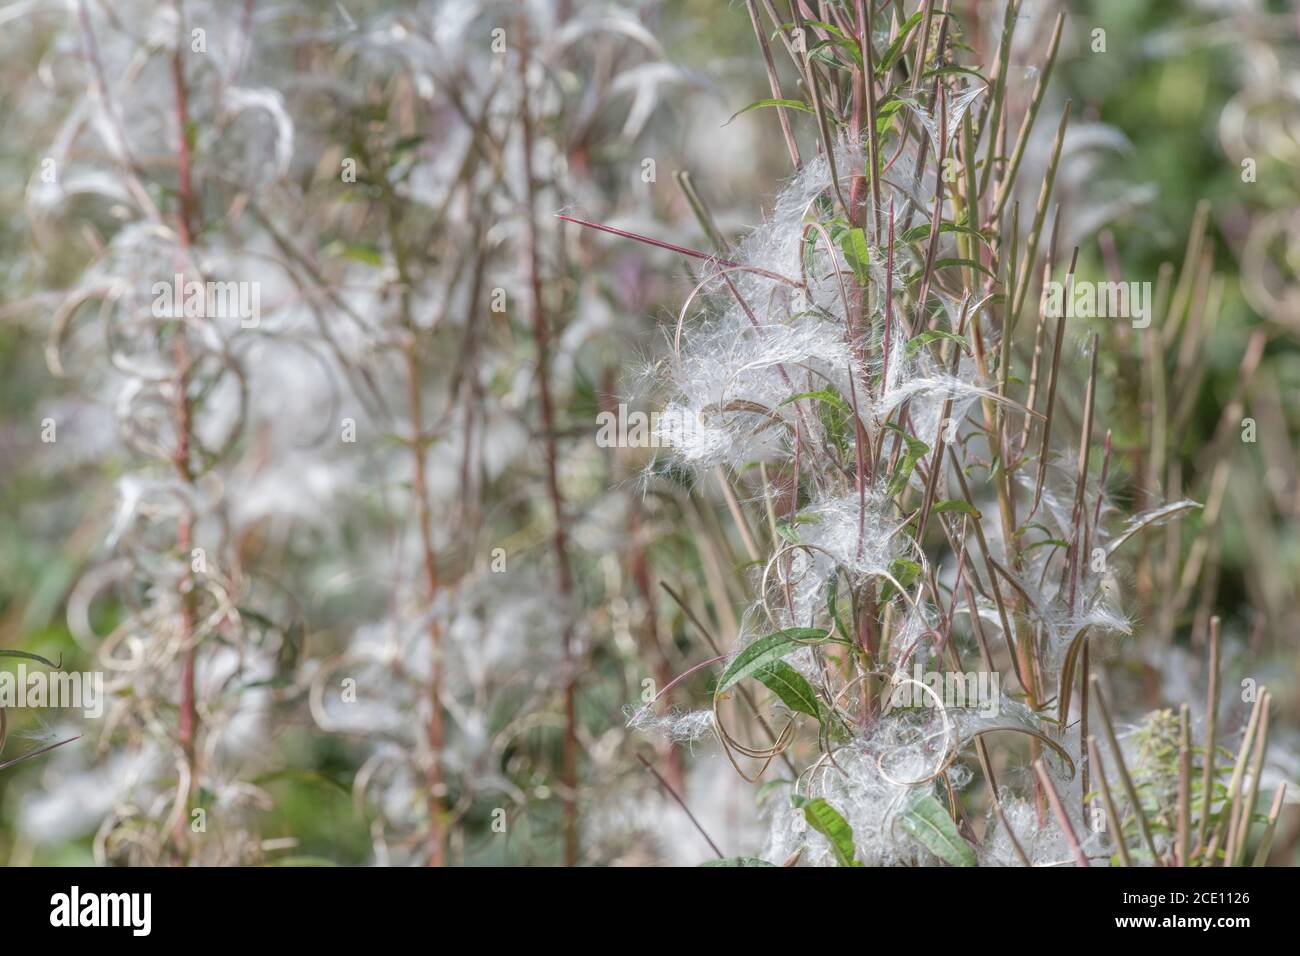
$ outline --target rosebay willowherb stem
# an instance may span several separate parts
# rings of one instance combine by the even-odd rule
[[[523,263],[528,290],[537,367],[537,391],[545,451],[545,480],[554,515],[553,546],[556,559],[559,591],[563,606],[562,667],[564,672],[561,679],[564,714],[561,781],[563,810],[564,860],[566,865],[576,865],[579,851],[577,793],[576,676],[570,603],[573,593],[563,498],[559,486],[555,424],[549,369],[550,334],[543,302],[536,217],[537,185],[533,167],[533,118],[530,112],[528,39],[526,21],[521,19],[518,70],[520,89],[520,120],[522,129],[525,201]]]

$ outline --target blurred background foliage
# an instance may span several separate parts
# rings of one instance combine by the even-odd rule
[[[1218,564],[1210,592],[1195,595],[1221,615],[1235,644],[1234,673],[1275,673],[1278,739],[1297,779],[1300,667],[1300,353],[1295,293],[1276,309],[1277,290],[1294,289],[1300,237],[1294,213],[1300,196],[1300,48],[1293,5],[1233,0],[1141,3],[1079,0],[1068,4],[1067,34],[1052,94],[1114,137],[1076,185],[1094,201],[1123,204],[1106,226],[1127,277],[1157,280],[1162,264],[1180,265],[1200,200],[1208,200],[1207,244],[1220,285],[1195,381],[1181,380],[1176,356],[1167,356],[1171,401],[1189,403],[1186,423],[1170,444],[1185,490],[1205,482],[1203,454],[1241,385],[1241,359],[1255,330],[1265,329],[1268,344],[1240,399],[1259,425],[1258,442],[1235,449],[1222,517],[1211,528],[1190,517],[1181,533],[1184,553],[1203,530]],[[66,12],[53,10],[20,17],[11,4],[0,11],[0,354],[0,646],[37,652],[81,671],[94,665],[65,625],[67,596],[98,546],[124,461],[96,452],[115,441],[111,420],[91,416],[60,434],[60,443],[85,443],[84,463],[49,468],[36,438],[41,418],[70,400],[74,386],[49,376],[43,355],[52,290],[70,283],[87,250],[71,216],[35,257],[24,197],[55,127],[59,90],[40,82],[52,55],[75,56]],[[630,143],[615,135],[629,100],[601,116],[604,132],[547,130],[567,151],[568,170],[536,210],[543,219],[560,209],[704,249],[708,243],[671,176],[689,170],[729,240],[757,222],[789,169],[779,129],[766,110],[748,114],[721,128],[731,114],[769,93],[744,4],[702,0],[671,0],[661,4],[626,4],[690,81],[656,100],[648,131]],[[684,651],[698,640],[670,602],[605,564],[610,544],[598,541],[575,559],[590,656],[577,703],[586,747],[623,752],[602,779],[593,763],[585,785],[642,799],[648,811],[630,810],[586,831],[584,857],[591,862],[653,862],[693,857],[671,840],[655,841],[651,822],[673,816],[624,747],[620,715],[647,675],[683,670]],[[626,243],[548,231],[549,241],[568,243],[566,257],[546,256],[557,271],[557,336],[603,309],[600,332],[564,360],[573,367],[560,399],[557,430],[583,442],[609,396],[626,394],[642,357],[652,354],[691,284],[679,261]],[[275,738],[284,765],[254,780],[274,798],[259,827],[262,840],[294,840],[279,860],[359,864],[373,861],[371,818],[353,797],[353,781],[365,751],[354,739],[321,733],[297,706],[277,712]],[[474,863],[556,862],[560,858],[559,805],[542,798],[513,818],[508,840],[494,840],[491,797],[473,803],[460,824],[466,835],[459,859]],[[33,846],[18,825],[25,799],[47,784],[40,760],[0,772],[0,862],[81,863],[91,859],[91,834]],[[705,510],[653,501],[643,515],[651,564],[684,579],[707,573],[685,535],[718,519]],[[1132,342],[1103,351],[1103,417],[1121,450],[1151,438],[1133,384]],[[563,464],[566,497],[575,513],[600,503],[609,487],[635,501],[640,460],[583,460],[575,455]],[[1131,581],[1148,599],[1139,654],[1118,653],[1116,662],[1158,670],[1167,642],[1199,650],[1194,603],[1162,636],[1155,627],[1157,581]],[[325,607],[306,645],[313,650],[340,643],[341,632],[365,619],[356,606]],[[518,497],[496,504],[517,515],[512,532],[537,542],[546,522]],[[1254,252],[1253,239],[1279,213],[1291,216],[1280,247]],[[1102,277],[1105,251],[1090,239],[1080,241],[1080,276]],[[580,91],[596,69],[618,71],[616,56],[572,66],[567,81]],[[520,739],[538,766],[559,763],[557,739]],[[358,22],[407,9],[408,3],[344,3]],[[657,672],[636,645],[648,617],[666,669]],[[506,752],[499,763],[514,783],[536,793],[554,779],[530,780]],[[95,632],[111,631],[122,611],[109,601],[93,607]],[[41,720],[13,715],[9,756]],[[1128,505],[1142,495],[1133,474],[1119,474],[1113,490]],[[1159,678],[1144,681],[1142,706],[1157,706],[1168,691]],[[1276,843],[1297,863],[1295,815]],[[1223,117],[1246,103],[1257,120],[1239,130]],[[1018,95],[1025,95],[1038,54],[1026,49]],[[643,155],[657,160],[657,182],[646,185],[639,176]],[[1105,53],[1090,51],[1090,30],[1105,28]],[[526,318],[511,315],[513,341],[527,338]],[[1243,182],[1241,160],[1256,160],[1254,182]],[[974,3],[956,0],[952,8],[969,23]],[[702,676],[681,686],[684,697],[706,686]],[[984,10],[977,19],[987,30],[1002,14]],[[975,31],[966,39],[981,49],[990,39]]]

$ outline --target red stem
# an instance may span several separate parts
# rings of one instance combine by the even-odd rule
[[[561,777],[564,825],[564,861],[566,866],[576,865],[578,854],[577,812],[577,752],[575,694],[576,677],[574,667],[571,623],[568,618],[572,588],[562,495],[559,489],[554,417],[548,369],[549,338],[542,298],[535,213],[536,201],[536,181],[532,171],[533,133],[528,91],[528,44],[525,21],[521,21],[519,71],[521,94],[521,116],[526,198],[525,266],[530,290],[533,333],[537,355],[539,404],[545,438],[546,459],[545,466],[546,482],[555,517],[553,544],[558,564],[559,591],[564,604],[565,621],[562,640],[563,684],[565,723]],[[619,234],[616,230],[562,217],[569,220]]]
[[[193,641],[195,615],[192,572],[187,570],[181,582],[180,627],[183,647],[178,728],[178,740],[189,769],[189,791],[187,805],[191,802],[197,774],[195,745],[198,725],[195,688],[196,680],[196,649]],[[173,53],[171,66],[177,127],[178,199],[178,235],[187,260],[192,239],[193,195],[192,162],[188,139],[188,107],[183,64],[178,34],[178,47]],[[173,455],[173,465],[181,482],[192,486],[194,477],[190,464],[190,446],[192,430],[192,410],[188,396],[191,365],[184,319],[173,341],[173,349],[176,368],[175,403],[176,446]],[[177,548],[186,567],[190,567],[193,545],[193,515],[187,510],[177,521]],[[180,818],[175,836],[179,847],[184,842],[184,818]]]

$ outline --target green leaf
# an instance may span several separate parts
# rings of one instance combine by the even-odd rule
[[[1022,554],[1026,554],[1038,547],[1045,546],[1054,546],[1060,548],[1069,548],[1069,543],[1063,539],[1051,538],[1050,537],[1032,543],[1028,545],[1023,549]]]
[[[814,514],[796,514],[792,520],[778,520],[775,526],[778,535],[791,544],[799,544],[800,540],[797,528],[799,524],[819,524],[822,516]]]
[[[849,867],[859,867],[863,865],[856,859],[852,828],[838,811],[823,799],[819,798],[808,800],[796,794],[791,796],[795,806],[801,808],[809,825],[828,840],[839,865]]]
[[[815,693],[806,679],[787,663],[777,660],[753,673],[753,677],[774,692],[790,710],[809,715],[821,721],[821,709]]]
[[[827,586],[827,611],[835,629],[846,641],[850,639],[850,634],[839,613],[838,599],[839,576],[837,571],[831,578]]]
[[[925,442],[910,435],[897,426],[891,424],[887,426],[901,436],[906,444],[907,450],[900,459],[893,475],[886,489],[886,494],[891,497],[897,496],[905,489],[916,465],[922,457],[931,450]]]
[[[791,396],[781,401],[777,406],[780,407],[804,399],[812,399],[825,402],[846,413],[850,412],[849,406],[844,401],[842,397],[830,388],[820,390],[805,392]]]
[[[1018,538],[1032,530],[1038,530],[1050,537],[1053,530],[1038,522],[1029,522],[1014,531],[1014,536]]]
[[[870,277],[870,253],[864,230],[860,228],[853,228],[845,231],[840,241],[841,250],[848,261],[858,282],[864,284],[868,282]]]
[[[845,64],[831,55],[830,48],[838,47],[846,52],[848,56],[860,66],[862,62],[861,52],[856,42],[837,37],[833,37],[817,42],[809,51],[809,56],[819,59],[838,69],[843,69]]]
[[[699,867],[771,867],[775,868],[775,864],[770,863],[762,859],[746,857],[735,857],[731,858],[722,858],[701,863]]]
[[[886,75],[900,56],[910,32],[920,21],[923,15],[923,11],[918,10],[905,21],[893,43],[889,46],[876,69],[877,76],[882,77]]]
[[[898,558],[891,561],[889,567],[890,574],[905,588],[914,583],[921,573],[921,568],[920,564],[909,559]]]
[[[828,22],[809,18],[803,21],[803,26],[811,26],[825,31],[841,38],[847,39],[846,34],[838,27]]]
[[[893,98],[879,105],[876,112],[876,127],[878,135],[883,136],[891,124],[895,115],[902,109],[905,104],[901,99]],[[883,165],[883,156],[880,161]]]
[[[743,108],[732,115],[723,126],[729,125],[736,118],[755,109],[770,107],[781,107],[799,110],[809,113],[815,113],[811,107],[799,100],[790,99],[768,98],[756,101]]]
[[[954,333],[941,330],[932,330],[921,333],[909,340],[904,348],[908,355],[914,354],[924,346],[934,341],[943,340],[951,340],[969,354],[970,350],[965,339]]]
[[[724,672],[715,689],[715,694],[722,693],[741,680],[773,662],[778,661],[803,647],[823,642],[830,638],[825,629],[803,628],[790,628],[758,638],[741,650]]]
[[[936,260],[933,267],[937,270],[943,268],[954,267],[971,268],[983,273],[993,279],[997,278],[992,271],[974,260],[966,258],[946,258]]]
[[[1075,635],[1069,643],[1060,674],[1058,692],[1058,722],[1064,723],[1069,715],[1069,708],[1073,687],[1073,677],[1078,655],[1086,643],[1086,637],[1090,628],[1084,625]]]
[[[957,233],[972,236],[987,244],[989,238],[982,233],[963,224],[947,222],[941,222],[939,228],[940,234],[949,233]],[[923,223],[905,231],[900,238],[903,242],[910,243],[928,240],[931,232],[931,223]]]
[[[840,395],[830,388],[802,393],[784,399],[777,407],[805,399],[820,401],[824,404],[819,410],[819,418],[826,432],[828,440],[845,455],[848,451],[847,440],[847,423],[853,416],[850,408]]]
[[[905,590],[917,579],[921,572],[921,566],[916,562],[909,559],[898,558],[891,561],[888,567],[889,572]],[[887,580],[882,588],[879,600],[882,605],[889,600],[895,592],[893,582]]]
[[[946,499],[934,503],[931,510],[935,513],[941,513],[949,511],[959,511],[968,515],[973,518],[978,519],[982,518],[982,513],[970,503],[962,499]]]
[[[905,811],[901,819],[902,826],[934,854],[954,866],[968,867],[977,865],[976,857],[970,846],[959,834],[952,818],[938,801],[932,795],[926,795],[912,803]]]
[[[340,241],[330,242],[324,251],[327,255],[338,256],[373,266],[381,266],[383,262],[383,255],[377,247],[363,243],[347,243]]]

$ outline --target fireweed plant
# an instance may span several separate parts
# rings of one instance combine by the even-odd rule
[[[195,3],[113,8],[86,0],[57,35],[59,82],[79,92],[51,148],[56,176],[36,172],[28,193],[32,232],[48,239],[69,216],[93,217],[84,262],[57,304],[47,350],[51,371],[74,382],[85,410],[109,409],[132,454],[119,461],[105,442],[104,463],[122,470],[111,528],[67,603],[71,633],[110,675],[110,706],[92,752],[63,748],[47,773],[52,794],[25,807],[26,830],[39,842],[92,828],[101,862],[241,863],[293,859],[296,840],[261,838],[258,811],[273,810],[272,785],[293,772],[273,743],[304,714],[361,752],[351,788],[378,863],[460,863],[477,851],[467,833],[508,833],[554,860],[578,860],[581,786],[629,773],[595,737],[619,730],[618,705],[583,715],[575,706],[578,675],[591,665],[618,675],[655,642],[590,659],[587,636],[623,588],[622,565],[583,576],[610,547],[601,521],[637,522],[630,488],[603,495],[583,521],[607,457],[566,426],[559,411],[604,374],[609,306],[588,252],[580,270],[545,210],[571,203],[613,209],[613,166],[624,170],[668,91],[691,85],[648,30],[656,8],[569,10],[567,4],[435,3],[354,17],[333,9]],[[124,610],[104,633],[91,624],[118,603]],[[557,318],[571,310],[591,319],[562,328]],[[655,785],[636,767],[630,779],[647,790]]]
[[[358,178],[377,200],[378,214],[354,217],[346,242],[372,252],[374,266],[356,278],[372,287],[381,320],[366,348],[368,366],[405,385],[390,401],[397,434],[376,463],[378,485],[410,499],[391,532],[398,589],[380,617],[359,627],[346,649],[316,670],[309,690],[312,713],[321,728],[370,737],[375,748],[356,776],[355,793],[375,810],[374,847],[379,862],[461,862],[472,852],[466,832],[515,833],[558,848],[557,859],[577,863],[580,852],[580,753],[593,749],[577,701],[577,678],[588,667],[586,606],[604,616],[599,588],[581,575],[604,547],[568,496],[586,493],[603,452],[566,437],[560,414],[582,382],[588,346],[603,330],[578,323],[560,330],[558,314],[600,314],[591,283],[570,279],[578,271],[557,239],[560,224],[540,212],[575,200],[606,204],[603,169],[634,146],[657,110],[663,89],[688,82],[637,18],[614,10],[567,13],[565,5],[449,7],[437,34],[428,34],[427,19],[404,14],[382,19],[341,43],[335,70],[358,75],[347,86],[371,91],[369,109],[385,111],[350,130],[342,151],[358,155]],[[606,772],[594,757],[581,768],[590,787]],[[366,702],[345,690],[349,685],[384,689]],[[613,706],[600,723],[616,727]]]
[[[79,274],[54,307],[45,350],[50,373],[71,379],[87,404],[108,408],[127,455],[118,461],[117,500],[102,543],[67,602],[69,630],[106,674],[107,709],[90,748],[62,748],[48,770],[60,784],[25,810],[34,837],[92,828],[97,861],[139,864],[253,862],[266,853],[253,819],[271,801],[253,779],[267,760],[263,740],[294,650],[292,601],[250,575],[257,554],[247,538],[257,517],[232,507],[230,491],[248,492],[257,472],[244,439],[251,421],[269,429],[264,382],[277,341],[276,302],[261,303],[257,283],[247,280],[257,254],[247,234],[227,224],[288,172],[293,132],[276,92],[240,85],[246,73],[240,46],[206,48],[206,30],[192,31],[183,7],[78,5],[67,11],[66,43],[49,60],[50,82],[66,90],[70,106],[28,191],[28,219],[39,242],[69,216],[80,216],[86,239]],[[97,632],[90,607],[107,592],[120,611],[106,632]],[[66,270],[70,251],[52,242],[45,249]],[[195,9],[213,25],[226,19],[207,7]],[[199,49],[211,57],[198,69],[189,54]]]
[[[574,218],[578,223],[684,253],[697,279],[668,335],[669,353],[650,376],[662,402],[658,435],[670,451],[647,469],[647,488],[682,469],[720,487],[748,561],[741,568],[754,600],[736,624],[732,649],[683,601],[682,613],[716,650],[628,714],[630,725],[683,742],[714,735],[740,775],[757,783],[770,830],[759,855],[718,859],[729,865],[1230,865],[1264,860],[1283,792],[1262,815],[1259,783],[1268,741],[1269,693],[1260,688],[1238,746],[1226,751],[1218,734],[1220,622],[1209,614],[1201,623],[1209,660],[1207,708],[1194,744],[1189,707],[1152,713],[1130,734],[1118,722],[1115,695],[1093,654],[1112,645],[1121,656],[1134,627],[1118,585],[1137,541],[1203,507],[1195,499],[1157,500],[1126,518],[1106,489],[1136,450],[1115,448],[1100,397],[1101,331],[1049,302],[1049,283],[1074,284],[1079,249],[1059,247],[1072,211],[1053,199],[1073,116],[1072,104],[1047,105],[1066,18],[1013,0],[991,30],[993,57],[981,59],[947,3],[794,2],[787,15],[754,0],[746,2],[772,94],[747,108],[775,111],[794,171],[764,222],[733,248],[721,244],[705,201],[688,181],[682,186],[717,248],[701,251]],[[1156,361],[1201,310],[1210,267],[1200,256],[1202,220],[1177,278],[1167,269],[1153,299],[1149,329],[1134,315],[1126,341]],[[709,667],[715,675],[706,709],[666,711],[662,699],[675,683]],[[1034,32],[1033,88],[1018,90],[1010,65],[1026,23]],[[1027,157],[1043,126],[1051,142],[1031,181]],[[1253,822],[1265,822],[1257,853],[1248,854]]]

